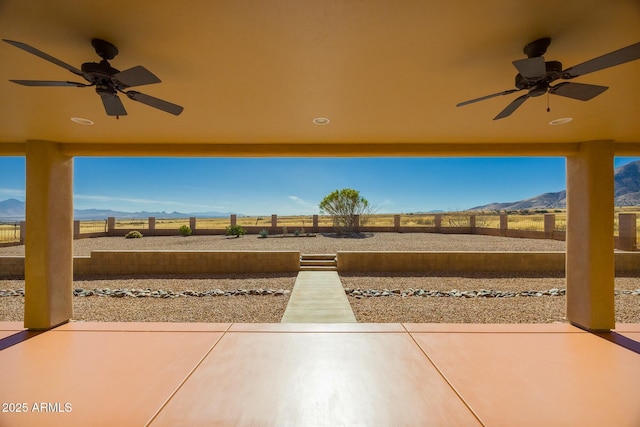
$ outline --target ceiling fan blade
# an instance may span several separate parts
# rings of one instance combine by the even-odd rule
[[[160,83],[161,81],[158,77],[142,66],[135,66],[135,67],[128,69],[114,75],[113,77],[122,84],[127,87],[131,87],[151,84]]]
[[[459,107],[473,103],[481,101],[495,97],[510,94],[521,90],[523,89],[510,89],[512,90],[507,90],[502,92],[496,93],[478,98],[462,102],[457,104],[456,107]]]
[[[82,71],[76,68],[33,47],[24,43],[5,39],[2,40],[7,43],[12,45],[25,51],[66,69],[77,75],[85,77]]]
[[[534,57],[513,61],[512,63],[522,76],[529,78],[535,78],[545,76],[546,72],[546,68],[545,61],[543,57]]]
[[[129,98],[150,106],[175,115],[179,115],[183,111],[183,107],[148,95],[135,91],[127,91],[126,94]]]
[[[635,60],[640,59],[640,42],[634,44],[598,57],[569,68],[563,71],[562,78],[569,79],[604,69],[618,65]]]
[[[83,87],[92,86],[87,84],[75,82],[65,81],[52,81],[30,80],[8,80],[14,83],[26,86],[39,86],[62,87]]]
[[[564,82],[550,88],[550,93],[553,94],[583,101],[587,101],[597,96],[609,88],[608,87],[595,85],[568,82]]]
[[[509,116],[527,100],[530,96],[528,93],[517,98],[513,101],[492,120],[496,120],[504,118]]]
[[[112,94],[101,94],[101,98],[107,115],[112,116],[123,116],[128,115],[119,97],[115,94],[111,95]]]

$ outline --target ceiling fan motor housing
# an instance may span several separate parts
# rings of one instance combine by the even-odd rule
[[[108,95],[112,95],[116,93],[116,91],[113,85],[105,84],[97,84],[95,87],[96,92],[102,96]]]
[[[542,76],[533,78],[529,78],[522,76],[522,74],[518,73],[515,78],[515,86],[519,89],[529,89],[543,86],[548,87],[549,84],[561,77],[562,69],[562,64],[558,61],[545,61],[546,74]]]
[[[84,74],[86,79],[92,83],[98,84],[104,81],[111,81],[112,77],[120,71],[110,66],[110,65],[105,59],[99,63],[90,62],[82,64],[81,69]]]

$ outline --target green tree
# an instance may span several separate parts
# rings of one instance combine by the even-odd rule
[[[357,216],[369,214],[372,212],[372,208],[368,201],[360,195],[359,191],[347,188],[334,191],[325,197],[319,204],[319,208],[333,217],[334,226],[347,231],[353,231],[355,228]]]

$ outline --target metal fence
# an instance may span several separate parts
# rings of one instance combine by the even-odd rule
[[[143,229],[148,229],[148,219],[144,218],[117,218],[115,224],[115,229],[128,229],[132,228]]]
[[[183,226],[190,226],[190,218],[181,218],[179,219],[156,219],[155,224],[155,229],[174,229],[178,230]]]
[[[20,221],[16,221],[14,222],[0,222],[0,243],[6,243],[19,242],[21,239]]]
[[[504,230],[531,231],[541,233],[545,231],[545,214],[536,214],[502,215],[490,213],[471,214],[467,212],[454,212],[456,213],[428,214],[372,215],[361,218],[360,226],[369,231],[374,231],[378,227],[387,231],[390,225],[401,232],[403,227],[417,233],[421,228],[464,229],[475,225],[475,229],[501,229],[501,222],[506,222]],[[225,230],[232,222],[234,217],[222,217],[218,218],[195,218],[195,225],[190,218],[171,219],[163,218],[116,218],[114,230],[138,230],[143,231],[153,229],[178,231],[181,225],[194,226],[199,230]],[[20,244],[24,238],[24,229],[19,221],[6,218],[0,221],[0,244]],[[276,216],[277,227],[286,227],[289,232],[314,230],[314,216],[308,215],[299,216]],[[74,228],[75,232],[88,237],[102,233],[109,235],[109,218],[100,220],[80,220]],[[242,216],[235,219],[237,224],[246,227],[261,227],[271,230],[273,215],[263,215],[261,216]],[[566,212],[554,213],[554,231],[566,232],[567,227]],[[329,215],[318,215],[316,221],[319,228],[333,227],[333,218]],[[614,218],[614,235],[619,237],[619,217],[617,212]],[[636,217],[636,241],[640,242],[640,215]]]
[[[508,228],[515,230],[540,231],[544,231],[544,215],[523,215],[513,216],[513,215],[508,217]]]
[[[404,214],[400,216],[400,226],[421,227],[419,226],[430,227],[435,227],[435,215],[431,214]]]
[[[500,229],[500,215],[476,215],[475,226],[481,228],[485,228]]]
[[[102,220],[80,220],[80,234],[100,233],[108,231],[108,223],[106,219]]]

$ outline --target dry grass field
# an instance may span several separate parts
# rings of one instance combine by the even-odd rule
[[[508,213],[508,228],[516,230],[539,231],[544,231],[544,213],[555,213],[556,230],[566,230],[566,210],[559,210],[534,211],[528,212],[524,211]],[[441,226],[446,227],[470,227],[469,215],[473,213],[476,217],[476,227],[491,228],[500,228],[500,215],[495,213],[481,212],[449,212],[441,214]],[[434,227],[436,223],[436,214],[410,213],[400,215],[400,225],[414,227]],[[291,231],[309,229],[313,223],[313,217],[308,214],[298,216],[277,216],[277,223],[279,227],[285,226]],[[361,219],[361,225],[379,227],[394,227],[394,214],[371,214]],[[237,224],[245,227],[252,226],[269,228],[272,224],[271,215],[238,217]],[[230,218],[209,218],[197,219],[197,227],[201,229],[224,229],[230,225]],[[148,219],[117,219],[116,228],[125,229],[137,228],[142,229],[148,228]],[[177,229],[184,225],[189,225],[189,219],[156,219],[155,227],[159,229]],[[105,221],[81,221],[81,232],[89,232],[104,231]],[[325,215],[319,215],[319,226],[333,226],[332,217]],[[616,213],[640,213],[640,207],[623,207],[615,209]],[[614,236],[618,231],[617,214],[614,220]],[[640,214],[637,222],[640,231]]]
[[[544,230],[544,214],[527,214],[519,213],[509,215],[509,228],[524,230]],[[291,231],[311,228],[313,222],[313,217],[309,215],[299,216],[277,216],[277,226],[287,226]],[[434,227],[436,214],[400,214],[400,226],[425,227]],[[469,227],[469,213],[463,212],[441,213],[441,223],[443,227]],[[394,226],[394,214],[372,214],[361,219],[361,225],[368,226],[390,227]],[[230,225],[230,218],[209,218],[197,219],[197,227],[201,229],[224,229]],[[237,218],[237,224],[242,226],[271,227],[271,215],[265,216],[249,216]],[[476,227],[499,228],[500,222],[500,215],[485,213],[476,213]],[[144,229],[149,225],[147,219],[123,219],[116,220],[116,229],[129,229],[133,228]],[[156,229],[177,229],[183,225],[189,225],[189,218],[181,219],[156,219],[155,225]],[[81,232],[103,231],[106,221],[81,221]],[[321,215],[318,222],[320,226],[332,226],[333,222],[331,216]],[[556,222],[562,224],[566,222],[566,215],[563,211],[556,214]]]

